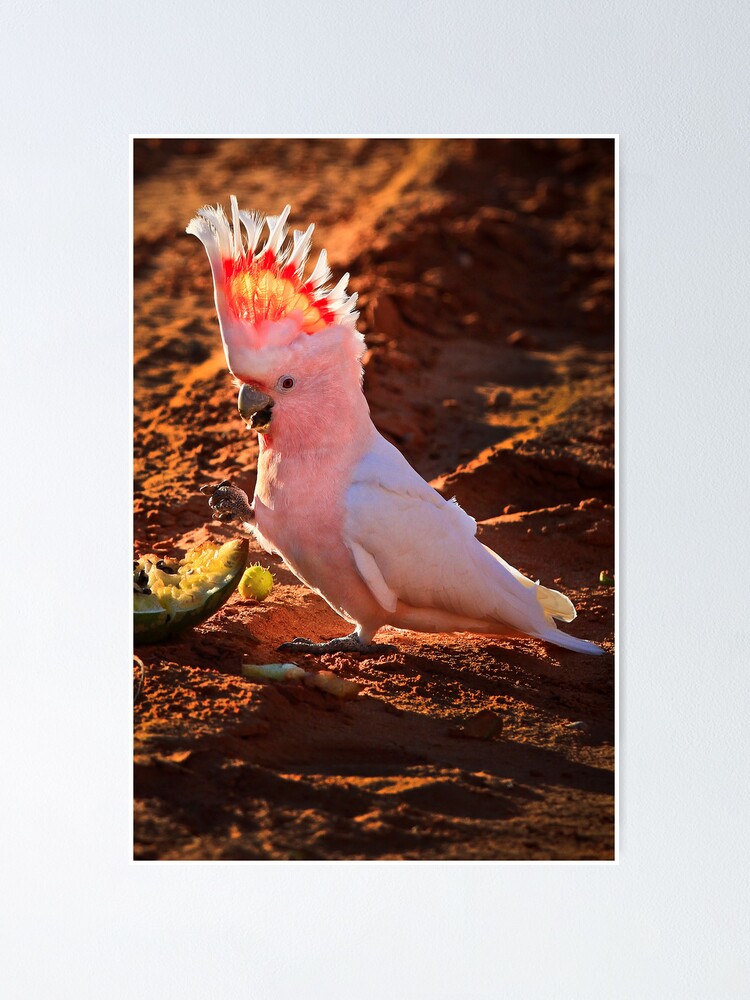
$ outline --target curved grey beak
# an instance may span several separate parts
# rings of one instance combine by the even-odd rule
[[[271,417],[271,412],[274,402],[270,396],[244,383],[240,389],[238,399],[238,409],[242,419],[254,429],[260,429],[269,425]]]

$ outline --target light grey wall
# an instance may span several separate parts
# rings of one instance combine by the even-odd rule
[[[461,998],[721,998],[747,995],[747,955],[748,465],[748,6],[741,2],[415,2],[274,4],[209,2],[19,3],[6,0],[0,18],[2,249],[2,468],[5,475],[2,739],[6,918],[2,977],[8,996],[284,1000],[288,998],[450,1000]],[[130,865],[130,622],[124,618],[130,550],[129,134],[345,132],[621,133],[621,451],[621,862],[619,866]]]

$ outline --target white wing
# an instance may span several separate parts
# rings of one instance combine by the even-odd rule
[[[360,464],[346,498],[345,538],[362,576],[376,599],[386,610],[394,611],[397,599],[415,608],[439,608],[475,619],[504,621],[526,631],[545,625],[545,615],[536,593],[539,588],[476,539],[476,522],[453,501],[446,501],[413,470],[397,449],[381,438]]]

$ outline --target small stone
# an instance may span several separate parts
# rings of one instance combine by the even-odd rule
[[[507,346],[531,349],[536,346],[536,341],[525,329],[519,329],[509,334],[506,340]]]
[[[584,731],[588,729],[588,727],[586,723],[582,721],[574,721],[566,724],[566,728],[570,730],[577,731]]]
[[[493,390],[488,398],[488,405],[494,409],[506,409],[510,407],[513,401],[512,394],[506,390],[498,388]]]
[[[483,740],[490,740],[502,733],[503,723],[503,717],[492,711],[485,709],[468,718],[464,724],[451,730],[451,735]]]

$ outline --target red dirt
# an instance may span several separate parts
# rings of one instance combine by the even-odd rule
[[[236,393],[225,370],[205,253],[183,230],[197,207],[237,194],[242,205],[273,214],[290,201],[295,228],[316,221],[315,248],[327,247],[335,276],[349,269],[362,309],[360,327],[367,337],[365,388],[375,422],[425,477],[480,521],[480,538],[529,575],[569,594],[580,615],[567,631],[613,648],[613,590],[598,584],[600,569],[614,569],[613,142],[606,140],[137,140],[135,144],[135,551],[171,553],[203,540],[230,538],[237,530],[211,521],[199,484],[227,478],[253,493],[257,443],[236,414]],[[264,604],[244,603],[236,593],[213,618],[177,643],[140,648],[146,674],[135,708],[135,858],[148,859],[612,859],[614,852],[614,658],[580,656],[533,640],[509,642],[471,636],[380,633],[398,652],[381,660],[347,654],[297,659],[304,667],[324,667],[363,684],[363,694],[347,703],[303,687],[255,683],[241,677],[240,661],[278,662],[277,645],[300,634],[315,639],[343,634],[347,624],[251,541],[251,555],[273,569],[278,585]],[[500,732],[485,740],[460,734],[463,726],[484,733],[482,711]]]

